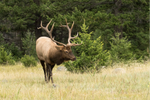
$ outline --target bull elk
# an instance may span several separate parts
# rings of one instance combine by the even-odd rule
[[[43,27],[42,22],[42,20],[40,26],[38,29],[42,29],[46,31],[49,34],[50,38],[46,37],[43,36],[38,38],[36,41],[36,50],[37,56],[40,61],[41,64],[43,68],[45,80],[47,82],[49,82],[51,78],[51,81],[54,87],[55,85],[53,81],[52,75],[52,71],[55,65],[55,64],[59,65],[65,61],[72,60],[72,61],[76,60],[76,58],[73,54],[71,48],[73,46],[77,46],[82,44],[83,43],[79,44],[75,44],[70,42],[70,40],[75,38],[78,37],[78,32],[77,35],[75,37],[71,37],[71,33],[74,25],[74,21],[73,23],[71,27],[71,29],[68,25],[67,20],[66,21],[66,25],[60,25],[60,27],[65,27],[67,28],[69,33],[68,42],[67,44],[62,43],[57,41],[52,38],[52,33],[54,25],[54,22],[51,28],[51,30],[48,30],[48,27],[52,20],[50,20],[50,22],[45,26],[47,27]],[[46,67],[45,65],[46,62]],[[60,45],[57,45],[58,44]]]

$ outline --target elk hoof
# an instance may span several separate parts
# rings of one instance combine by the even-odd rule
[[[53,83],[53,87],[56,87],[55,83],[54,85]]]

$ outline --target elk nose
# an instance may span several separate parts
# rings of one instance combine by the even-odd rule
[[[74,61],[76,60],[76,57],[75,57],[71,60]]]

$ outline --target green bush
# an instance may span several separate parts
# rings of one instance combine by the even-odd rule
[[[0,46],[0,64],[12,64],[10,65],[15,64],[15,60],[14,62],[11,52],[6,52],[5,48],[2,46]]]
[[[11,52],[12,55],[15,61],[21,60],[20,59],[23,55],[22,56],[22,51],[19,50],[19,46],[18,48],[14,43],[10,44],[6,44],[4,45],[6,49],[6,51]]]
[[[111,42],[110,43],[111,47],[110,51],[111,57],[110,58],[111,62],[121,62],[119,61],[123,62],[134,59],[135,55],[133,53],[130,49],[131,49],[131,42],[129,41],[128,40],[126,37],[120,38],[122,39],[119,38],[120,34],[121,33],[117,33],[116,35],[116,39],[114,36],[111,40],[113,41]]]
[[[37,62],[33,56],[25,55],[21,58],[21,61],[25,67],[36,66],[37,64]]]
[[[11,54],[14,60],[16,61],[20,59],[22,55],[22,53],[19,48],[20,47],[18,47],[13,43],[9,44],[11,43],[5,43],[4,38],[2,34],[0,34],[0,46],[3,46],[4,47],[6,52],[11,52]]]
[[[21,39],[23,44],[23,49],[25,50],[25,54],[30,55],[34,56],[32,57],[37,57],[36,54],[35,45],[36,47],[36,41],[35,43],[36,39],[35,41],[35,35],[29,32],[27,32],[24,38]]]
[[[80,38],[78,38],[74,39],[74,43],[81,43],[82,41],[82,45],[74,47],[73,48],[74,54],[75,54],[77,58],[76,61],[70,61],[65,63],[65,65],[69,71],[74,72],[84,72],[92,70],[98,70],[102,67],[101,66],[107,65],[107,62],[110,56],[108,51],[103,50],[103,42],[101,41],[101,37],[99,37],[95,40],[92,40],[91,38],[92,32],[89,33],[87,32],[88,28],[85,24],[85,21],[84,23],[81,27],[82,33],[80,33]]]

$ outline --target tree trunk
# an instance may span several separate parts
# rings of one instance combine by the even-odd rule
[[[114,0],[115,7],[114,10],[114,15],[117,16],[118,16],[120,12],[119,11],[121,8],[122,1],[120,0]],[[120,33],[120,37],[119,35],[120,39],[123,37],[123,30],[122,26],[114,25],[114,31],[115,31],[114,35],[116,38],[115,33]],[[122,19],[119,19],[120,23],[124,23],[120,20]]]
[[[35,30],[34,28],[35,32],[35,36],[37,40],[42,34],[42,30],[37,29],[40,25],[42,18],[40,12],[36,12],[36,14],[34,14],[38,17],[37,18],[35,21]],[[39,7],[40,7],[40,0],[33,0],[35,4]]]

